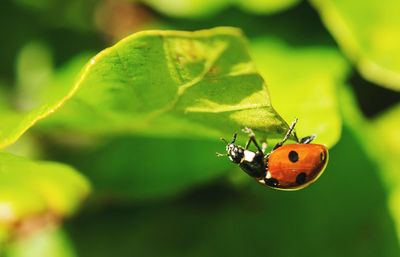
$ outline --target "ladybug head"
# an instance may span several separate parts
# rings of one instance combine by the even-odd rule
[[[235,133],[231,142],[230,143],[228,142],[224,139],[221,139],[226,143],[226,147],[227,155],[232,162],[236,163],[240,163],[244,156],[244,149],[240,146],[234,144],[236,140],[237,134]]]

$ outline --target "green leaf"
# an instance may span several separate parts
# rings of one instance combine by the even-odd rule
[[[73,257],[77,256],[72,248],[72,246],[64,232],[60,229],[57,229],[52,227],[39,231],[37,231],[28,237],[21,238],[18,240],[14,241],[7,246],[5,251],[6,257]]]
[[[0,153],[0,230],[0,234],[6,235],[19,227],[14,225],[19,223],[21,227],[26,222],[45,220],[49,219],[52,222],[74,213],[81,202],[87,195],[89,191],[89,185],[87,180],[73,169],[67,166],[61,164],[49,162],[36,162],[7,153]]]
[[[377,167],[377,173],[380,179],[384,184],[386,192],[386,203],[396,227],[398,237],[400,237],[400,210],[399,206],[400,196],[400,178],[398,168],[400,165],[400,138],[396,128],[400,126],[399,113],[400,115],[400,104],[394,107],[372,121],[367,120],[362,114],[357,106],[357,102],[353,93],[349,88],[343,87],[340,91],[340,103],[345,123],[350,128],[372,161],[372,167]]]
[[[362,75],[367,79],[371,81],[394,90],[400,91],[400,16],[397,14],[400,7],[400,2],[396,0],[372,0],[363,2],[355,1],[333,0],[310,0],[320,14],[323,21],[341,47],[347,55],[355,64]]]
[[[35,14],[39,17],[41,22],[40,25],[34,24],[38,27],[44,24],[44,26],[69,28],[87,32],[93,29],[93,18],[96,7],[100,1],[96,0],[81,1],[77,0],[66,1],[58,0],[15,0],[13,2],[14,6],[23,10],[29,15]]]
[[[376,161],[380,164],[382,177],[386,183],[389,193],[388,204],[396,224],[397,235],[400,237],[400,175],[399,171],[400,163],[400,135],[397,128],[400,128],[400,103],[398,105],[389,110],[372,122],[372,131],[374,132],[371,136],[375,139],[372,141],[376,144],[370,148],[371,152]],[[370,143],[370,139],[365,138],[366,143]]]
[[[97,198],[109,198],[127,201],[137,201],[167,198],[222,176],[228,172],[229,168],[234,167],[227,158],[216,158],[215,152],[225,152],[225,144],[219,140],[212,141],[204,140],[173,138],[153,138],[125,136],[120,136],[92,148],[76,148],[54,147],[50,149],[51,158],[69,163],[83,171],[90,180],[93,186],[93,192]]]
[[[0,146],[4,147],[15,141],[23,133],[38,121],[57,111],[55,115],[44,121],[43,126],[60,133],[64,130],[102,134],[129,133],[185,137],[196,135],[215,139],[221,136],[230,137],[232,133],[246,126],[253,128],[262,136],[270,138],[279,138],[287,131],[287,124],[272,108],[263,79],[256,71],[247,51],[247,45],[240,31],[233,28],[220,28],[192,32],[166,31],[148,31],[135,34],[96,55],[84,68],[77,81],[63,97],[58,98],[59,92],[55,96],[50,94],[45,102],[24,116],[21,122],[17,123],[15,117],[2,125],[0,132]]]
[[[256,14],[269,14],[274,13],[285,10],[301,2],[301,0],[248,0],[246,1],[237,1],[236,4],[243,9],[249,12]]]
[[[378,156],[376,158],[380,159],[380,162],[384,169],[388,171],[389,176],[388,180],[391,186],[398,187],[400,193],[400,173],[397,171],[400,166],[400,135],[397,128],[400,128],[400,104],[396,105],[381,115],[373,121],[372,126],[373,130],[375,133],[374,137],[378,144],[380,145],[382,153],[386,153]]]
[[[145,3],[149,5],[156,10],[173,17],[190,18],[204,18],[213,15],[222,10],[232,6],[236,6],[250,12],[258,14],[268,14],[278,12],[286,9],[300,2],[300,0],[251,0],[247,1],[227,0],[161,0],[141,0]]]
[[[285,257],[318,255],[330,257],[345,256],[360,257],[399,256],[400,250],[388,209],[385,202],[386,196],[384,186],[380,183],[376,167],[354,135],[345,126],[342,137],[331,151],[331,161],[322,177],[314,185],[295,193],[284,193],[261,186],[253,182],[242,188],[234,188],[222,182],[204,188],[200,188],[175,200],[114,208],[79,216],[71,222],[70,230],[71,238],[75,241],[78,255],[84,257],[128,256],[133,251],[139,256],[228,256],[232,257],[257,256],[266,251],[265,256],[280,256]]]
[[[340,136],[342,123],[336,93],[336,86],[344,83],[349,68],[346,62],[341,55],[335,48],[328,46],[292,46],[279,39],[270,37],[255,38],[251,42],[251,47],[254,59],[259,70],[267,82],[272,98],[272,102],[285,120],[290,121],[299,118],[297,129],[299,136],[306,136],[312,134],[317,134],[316,142],[324,143],[328,146],[332,146],[339,140]]]
[[[19,109],[28,110],[36,106],[40,100],[42,90],[49,78],[52,74],[53,70],[52,56],[51,56],[49,47],[40,42],[31,42],[26,44],[19,53],[17,60],[17,104]]]

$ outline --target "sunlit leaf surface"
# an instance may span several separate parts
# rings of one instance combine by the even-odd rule
[[[400,91],[400,18],[399,14],[400,2],[396,0],[381,0],[359,1],[333,0],[311,0],[311,2],[317,9],[327,27],[348,56],[355,64],[364,77],[376,83],[395,90]]]
[[[194,136],[217,138],[222,135],[228,136],[246,126],[253,128],[262,135],[272,138],[281,137],[287,129],[287,124],[272,108],[264,81],[256,71],[248,53],[245,41],[239,30],[231,28],[217,28],[198,32],[154,31],[137,33],[98,54],[88,63],[80,74],[76,83],[60,98],[49,95],[45,102],[25,115],[21,122],[12,115],[9,122],[5,122],[0,130],[0,145],[4,147],[14,141],[25,131],[38,121],[57,111],[50,119],[46,119],[45,124],[52,130],[57,127],[59,132],[64,129],[92,133],[121,133],[132,132],[155,135],[173,135],[183,137]],[[61,94],[57,91],[56,96]]]

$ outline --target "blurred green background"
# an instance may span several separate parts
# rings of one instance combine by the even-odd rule
[[[249,1],[221,0],[152,0],[134,1],[100,0],[5,0],[0,5],[0,27],[2,32],[0,54],[0,136],[3,149],[0,158],[0,256],[81,257],[120,256],[361,256],[400,256],[400,29],[399,2],[394,0],[345,1],[341,0],[253,0]],[[235,131],[215,133],[211,136],[191,136],[175,134],[139,133],[112,128],[103,133],[101,119],[110,114],[84,107],[88,103],[62,108],[49,118],[44,114],[72,87],[82,67],[97,53],[133,33],[149,29],[188,30],[210,29],[217,26],[233,26],[241,29],[246,38],[246,45],[257,69],[268,85],[269,96],[276,111],[289,123],[298,116],[297,132],[301,136],[318,133],[317,142],[326,144],[330,149],[330,162],[324,174],[315,184],[301,191],[284,192],[262,187],[224,158],[216,158],[214,154],[225,150],[218,136],[228,137]],[[32,119],[44,118],[33,127]],[[242,144],[245,140],[242,134],[239,139]]]

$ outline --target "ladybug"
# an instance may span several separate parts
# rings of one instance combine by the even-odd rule
[[[323,172],[328,162],[328,151],[325,145],[317,144],[310,144],[315,139],[315,135],[305,137],[299,140],[294,129],[298,119],[295,120],[290,126],[283,140],[276,144],[270,153],[265,153],[267,146],[265,142],[261,148],[256,140],[255,135],[251,129],[245,128],[243,131],[249,135],[249,139],[244,147],[235,144],[237,134],[235,133],[231,142],[222,139],[226,144],[226,154],[221,154],[217,153],[218,156],[228,156],[232,162],[239,165],[242,170],[255,179],[261,184],[275,189],[286,190],[296,190],[301,189],[309,185],[318,179]],[[298,143],[283,145],[288,139],[292,134]],[[258,150],[253,152],[248,148],[252,142]]]

